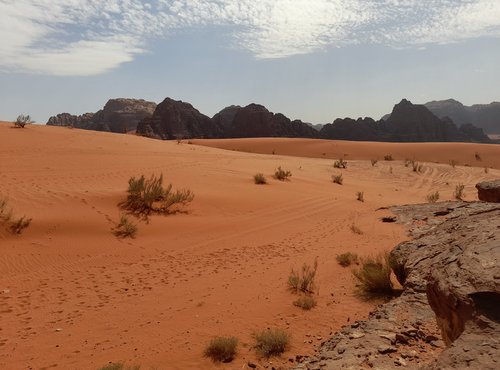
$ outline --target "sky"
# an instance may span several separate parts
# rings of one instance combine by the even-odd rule
[[[415,103],[454,98],[467,105],[500,101],[500,0],[148,0],[0,0],[0,120],[13,120],[20,114],[30,114],[35,121],[45,123],[50,116],[63,112],[78,114],[100,110],[109,98],[130,97],[160,102],[167,97],[188,102],[210,117],[228,105],[262,104],[272,111],[311,123],[328,123],[339,117],[381,117],[404,97]]]

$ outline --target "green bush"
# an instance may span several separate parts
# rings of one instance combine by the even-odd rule
[[[288,286],[291,291],[297,293],[301,292],[306,293],[313,293],[315,289],[315,278],[318,265],[316,258],[312,266],[306,263],[304,263],[301,270],[299,271],[292,269],[288,279]]]
[[[254,180],[255,184],[267,184],[267,181],[265,177],[262,173],[258,173],[254,175]]]
[[[315,307],[317,303],[314,297],[307,295],[305,295],[300,297],[292,303],[294,305],[301,308],[305,310],[309,310]]]
[[[204,352],[205,356],[210,358],[214,361],[227,363],[232,361],[236,354],[236,350],[238,342],[237,338],[233,337],[216,337],[211,340],[207,346]]]
[[[158,177],[152,175],[148,180],[143,175],[139,178],[133,177],[129,179],[128,195],[126,200],[120,204],[122,208],[138,216],[143,216],[147,218],[150,214],[168,214],[176,212],[173,207],[177,205],[185,205],[189,203],[194,199],[194,195],[190,190],[186,189],[173,191],[170,183],[165,189],[163,186],[163,174]]]
[[[116,226],[113,231],[114,235],[120,238],[127,238],[125,237],[135,238],[136,234],[138,230],[137,225],[131,222],[126,215],[122,215],[121,214],[119,223]]]
[[[347,252],[336,256],[336,259],[339,264],[344,267],[347,267],[353,264],[357,264],[359,260],[359,256],[357,254],[349,252]]]
[[[361,292],[368,295],[387,295],[392,293],[393,287],[391,280],[391,270],[388,252],[383,254],[380,254],[374,257],[366,257],[361,260],[361,266],[359,269],[353,270],[353,274],[358,281]]]
[[[254,338],[256,342],[255,347],[258,353],[263,356],[266,357],[276,356],[279,355],[287,350],[290,342],[291,336],[287,332],[282,329],[268,329],[254,334]]]
[[[292,176],[292,174],[290,171],[286,170],[283,170],[280,165],[275,171],[275,178],[281,181],[284,181],[290,179],[288,178]]]

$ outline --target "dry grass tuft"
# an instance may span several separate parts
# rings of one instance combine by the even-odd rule
[[[291,175],[293,174],[289,171],[287,170],[283,170],[280,165],[275,171],[275,173],[274,177],[278,180],[282,181],[289,180],[289,177],[293,176]]]
[[[359,190],[356,194],[357,198],[358,201],[363,202],[364,202],[364,192],[360,191]]]
[[[456,185],[454,193],[454,198],[458,200],[463,200],[464,196],[465,198],[465,194],[464,190],[465,186],[463,184],[460,184]]]
[[[387,154],[385,155],[384,156],[384,160],[387,161],[392,161],[393,159],[392,154]]]
[[[344,267],[347,267],[353,264],[358,264],[359,258],[357,254],[349,252],[347,252],[336,256],[336,259],[339,264]]]
[[[267,181],[265,177],[262,173],[258,173],[254,175],[254,180],[255,184],[260,184],[258,185],[267,184]]]
[[[301,308],[305,310],[309,310],[315,307],[317,303],[314,297],[307,295],[305,295],[298,298],[298,299],[293,302],[293,305]]]
[[[361,229],[354,224],[353,223],[350,227],[350,230],[355,234],[362,235],[363,233]]]
[[[426,197],[427,201],[430,203],[436,203],[439,199],[440,194],[439,193],[437,190],[436,192],[428,194]]]
[[[288,279],[288,286],[291,291],[295,293],[313,293],[316,287],[315,284],[315,280],[318,264],[316,258],[312,266],[306,263],[304,263],[301,270],[299,271],[292,269]]]
[[[289,333],[282,329],[268,329],[254,334],[254,338],[256,342],[255,348],[259,354],[265,357],[268,357],[280,355],[288,349],[291,338]]]
[[[226,363],[231,362],[234,358],[236,354],[236,350],[238,342],[238,339],[234,337],[216,337],[211,340],[207,346],[204,352],[204,356],[211,358],[213,361]]]
[[[339,175],[332,175],[332,181],[337,184],[342,185],[343,181],[343,177],[341,172]]]
[[[119,238],[125,238],[129,237],[134,239],[138,230],[138,229],[136,224],[132,223],[126,215],[122,215],[120,216],[120,220],[119,222],[113,230],[113,234]]]
[[[341,159],[335,161],[333,166],[335,167],[333,168],[341,168],[345,169],[347,166],[347,160],[346,162],[343,158],[339,158]]]
[[[393,286],[391,280],[391,270],[388,252],[374,256],[361,259],[361,266],[359,269],[353,270],[353,274],[358,281],[361,293],[371,296],[386,296],[392,294],[393,290]]]

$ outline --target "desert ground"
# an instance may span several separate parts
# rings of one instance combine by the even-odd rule
[[[143,369],[246,369],[249,362],[287,367],[294,355],[312,353],[322,340],[347,323],[366,317],[377,301],[364,301],[355,294],[355,281],[349,269],[336,264],[335,255],[349,251],[365,256],[390,249],[409,236],[401,225],[379,221],[390,212],[379,208],[400,204],[426,202],[426,195],[439,190],[441,200],[451,200],[456,185],[465,184],[465,200],[476,200],[476,182],[500,177],[500,145],[449,143],[415,144],[350,142],[297,139],[255,139],[172,141],[167,142],[134,136],[34,125],[21,129],[0,122],[0,197],[6,197],[16,216],[26,215],[34,220],[22,235],[0,232],[0,369],[96,369],[110,362],[141,365]],[[136,239],[119,239],[111,233],[122,212],[117,204],[124,199],[130,176],[160,174],[176,188],[189,188],[196,194],[186,213],[151,217],[148,223],[136,219],[139,229]],[[297,297],[286,289],[290,270],[318,258],[317,307],[307,312],[291,304]],[[254,352],[252,334],[260,329],[285,328],[292,336],[291,348],[280,358],[262,359]],[[208,340],[219,335],[239,337],[238,355],[231,364],[216,364],[202,355]],[[292,172],[291,180],[283,182],[271,178],[278,165]],[[404,166],[404,159],[414,159],[423,165],[421,173]],[[268,178],[268,185],[254,185],[253,175],[260,171]],[[343,156],[348,162],[347,169],[333,169],[333,160]],[[343,172],[343,185],[333,184],[331,176]],[[363,191],[365,202],[356,201],[357,191]],[[351,232],[352,224],[362,230],[362,235]],[[389,153],[395,160],[382,160]],[[374,167],[369,159],[379,159]]]

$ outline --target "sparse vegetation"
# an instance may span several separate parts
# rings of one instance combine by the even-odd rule
[[[404,166],[407,167],[413,162],[415,162],[411,160],[406,158],[404,161]]]
[[[254,175],[254,180],[255,184],[267,184],[267,181],[263,173],[258,173]]]
[[[236,350],[238,342],[238,339],[234,337],[216,337],[211,340],[207,346],[204,352],[205,356],[210,358],[216,362],[222,362],[226,363],[231,362],[234,358],[236,354]]]
[[[288,286],[291,291],[295,293],[313,293],[316,287],[315,284],[315,280],[318,264],[316,258],[312,266],[306,263],[304,263],[301,270],[299,271],[292,269],[288,279]]]
[[[28,218],[24,216],[14,219],[12,207],[11,209],[8,205],[8,200],[5,198],[0,198],[0,225],[10,232],[14,234],[20,234],[31,224],[32,218]]]
[[[373,257],[366,257],[361,260],[361,266],[359,269],[353,270],[353,274],[358,281],[361,293],[372,296],[381,295],[387,295],[392,293],[393,286],[391,280],[391,270],[388,253],[384,253]]]
[[[393,159],[392,154],[387,154],[385,155],[384,156],[384,160],[387,161],[392,161]]]
[[[378,162],[378,160],[376,159],[371,159],[371,164],[373,168]]]
[[[358,191],[357,193],[356,191],[357,200],[361,202],[364,202],[364,192],[360,191]]]
[[[335,161],[333,166],[335,167],[333,168],[341,168],[345,169],[347,166],[347,160],[346,162],[343,158],[339,158],[341,159]]]
[[[456,185],[454,193],[454,198],[458,200],[463,200],[464,196],[465,198],[465,194],[464,190],[465,186],[463,184],[460,184]]]
[[[125,366],[123,363],[111,363],[109,364],[104,366],[98,369],[99,370],[140,370],[140,366],[139,365],[126,367]]]
[[[426,197],[426,198],[429,203],[434,203],[438,201],[439,197],[440,196],[438,191],[436,191],[436,192],[428,194]]]
[[[455,168],[458,163],[456,160],[450,160],[450,162],[449,162],[452,167]]]
[[[268,329],[254,334],[254,338],[256,342],[255,348],[260,355],[267,357],[276,356],[281,354],[287,350],[291,337],[285,330],[281,329]]]
[[[284,181],[290,179],[288,178],[292,176],[292,174],[290,171],[286,170],[283,170],[280,165],[275,171],[275,177],[277,180]]]
[[[317,303],[314,297],[307,295],[305,295],[300,297],[292,303],[294,305],[301,308],[305,310],[309,310],[315,307]]]
[[[113,234],[119,238],[125,238],[129,237],[134,239],[138,230],[137,225],[131,222],[127,216],[122,214],[120,217],[120,221],[119,222],[113,230]]]
[[[417,162],[413,161],[412,164],[413,173],[414,172],[422,172],[423,166],[423,165]]]
[[[343,177],[341,172],[339,175],[332,175],[332,181],[337,184],[342,185],[343,181]]]
[[[482,161],[481,154],[480,156],[479,152],[476,151],[475,153],[475,157],[476,161]]]
[[[163,185],[163,175],[158,176],[152,175],[148,180],[143,175],[139,178],[133,177],[129,179],[128,195],[126,200],[120,204],[122,208],[137,216],[142,216],[146,218],[151,214],[169,214],[177,211],[174,206],[186,205],[194,199],[194,194],[188,189],[179,190],[173,191],[171,183],[165,188]]]
[[[11,232],[14,234],[21,234],[30,224],[32,220],[32,218],[27,218],[26,216],[22,216],[16,220],[12,221],[9,227]]]
[[[484,167],[484,173],[488,174],[489,172],[489,168],[488,167]]]
[[[350,230],[355,234],[362,235],[363,233],[361,229],[354,224],[353,223],[350,227]]]
[[[19,115],[14,123],[14,126],[19,128],[23,128],[27,125],[33,123],[30,116],[28,115],[20,114],[22,115]]]
[[[353,264],[358,264],[359,258],[357,254],[349,252],[347,252],[336,256],[336,259],[339,264],[344,267],[347,267]]]

